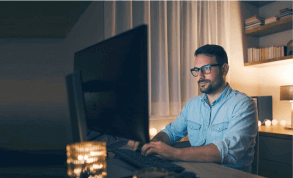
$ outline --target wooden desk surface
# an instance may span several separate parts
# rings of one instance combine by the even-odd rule
[[[10,152],[3,149],[0,153],[9,157],[18,159],[23,161],[11,162],[11,163],[3,161],[0,167],[0,177],[16,177],[20,178],[33,177],[41,177],[52,178],[67,177],[66,155],[64,150],[57,153],[45,152],[42,155],[40,152],[36,152],[36,154],[31,153],[15,152],[16,151]],[[213,178],[217,177],[234,178],[261,178],[261,176],[251,174],[227,167],[212,163],[205,163],[183,162],[174,162],[174,163],[184,167],[187,171],[195,172],[201,178]],[[113,153],[109,152],[107,160],[107,166],[108,178],[125,178],[130,176],[134,174],[136,170],[135,168],[122,160],[113,158]],[[186,144],[184,143],[180,143],[178,147]],[[31,162],[31,164],[27,164]]]
[[[277,126],[270,125],[272,126],[260,126],[259,129],[259,135],[262,136],[266,136],[279,138],[288,139],[292,140],[293,132],[293,130],[287,129],[284,128],[286,127],[279,125],[275,125]]]
[[[177,164],[186,168],[186,171],[191,171],[196,173],[199,177],[200,178],[225,178],[262,178],[264,177],[248,173],[220,165],[212,163],[203,163],[183,162],[179,162],[175,164]]]
[[[222,166],[217,164],[211,163],[203,163],[181,162],[177,162],[175,163],[186,168],[185,172],[186,171],[190,171],[194,172],[201,178],[215,178],[219,177],[230,178],[264,178],[261,176],[251,174],[234,169]],[[23,166],[21,167],[12,167],[0,168],[0,177],[5,177],[9,178],[16,177],[20,178],[33,177],[42,177],[57,178],[63,177],[67,178],[67,170],[66,166]],[[107,170],[108,174],[107,178],[129,178],[136,171],[133,167],[122,161],[117,159],[111,159],[107,161]]]

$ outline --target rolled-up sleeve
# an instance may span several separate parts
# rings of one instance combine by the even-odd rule
[[[212,143],[216,145],[220,152],[222,157],[222,161],[221,164],[236,164],[244,155],[250,146],[252,146],[257,134],[258,127],[257,122],[257,114],[255,102],[250,98],[246,98],[236,103],[234,107],[232,116],[230,121],[226,132],[224,135],[223,139],[217,140]]]
[[[187,115],[189,105],[189,101],[183,108],[181,112],[176,119],[172,122],[170,124],[166,125],[165,129],[164,129],[159,132],[163,132],[166,133],[169,137],[172,145],[174,142],[179,141],[187,135],[186,117]]]

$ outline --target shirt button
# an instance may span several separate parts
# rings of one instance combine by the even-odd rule
[[[204,139],[201,141],[205,141],[205,139]]]
[[[209,124],[207,124],[207,127],[209,127]]]
[[[191,126],[191,130],[193,127],[194,126]]]
[[[220,131],[220,128],[218,128],[218,131]]]

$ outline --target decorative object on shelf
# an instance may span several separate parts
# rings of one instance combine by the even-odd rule
[[[278,124],[278,121],[274,119],[272,121],[272,125],[274,125],[274,126]]]
[[[287,56],[292,55],[293,55],[293,40],[292,40],[288,42],[287,45]]]
[[[286,121],[285,120],[281,120],[280,123],[281,126],[285,126],[286,125]]]
[[[272,121],[268,119],[265,119],[263,122],[259,121],[258,120],[258,125],[259,127],[263,125],[269,126],[278,124],[276,122],[276,120],[272,120]]]
[[[258,126],[260,127],[262,125],[261,121],[258,121]]]
[[[264,121],[266,126],[271,126],[272,123],[271,120],[266,119],[265,121]]]
[[[281,86],[280,89],[280,100],[290,100],[291,104],[291,127],[286,127],[284,128],[293,129],[293,85],[288,85],[286,86]]]
[[[106,161],[107,153],[106,146],[106,142],[100,142],[92,141],[90,142],[82,142],[71,144],[66,146],[67,158],[67,167],[68,165],[67,173],[69,177],[97,177],[102,178],[107,176]]]

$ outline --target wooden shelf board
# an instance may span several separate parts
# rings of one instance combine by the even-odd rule
[[[284,60],[291,59],[293,58],[293,55],[289,55],[289,56],[282,57],[269,59],[265,60],[258,61],[246,63],[244,63],[244,66],[247,66],[259,64],[271,62]]]
[[[291,16],[269,24],[257,27],[253,29],[247,30],[244,31],[244,34],[247,35],[259,37],[266,36],[271,34],[280,32],[292,29],[292,23],[293,19],[292,16]]]

